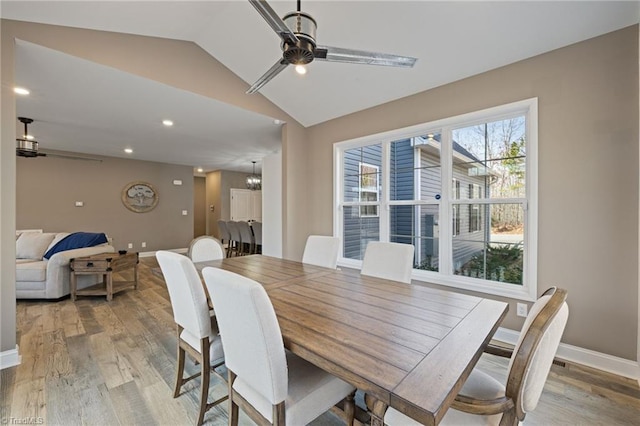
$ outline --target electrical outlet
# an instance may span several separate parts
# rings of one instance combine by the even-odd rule
[[[133,243],[128,243],[128,248],[131,249],[133,248]]]
[[[517,303],[517,308],[516,312],[517,316],[522,317],[526,317],[528,313],[528,308],[527,304],[523,303]]]
[[[142,242],[141,245],[142,248],[146,248],[146,242]]]

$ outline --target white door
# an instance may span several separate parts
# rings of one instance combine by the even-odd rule
[[[262,222],[262,191],[252,191],[251,198],[251,219],[258,222]]]
[[[253,191],[245,189],[231,189],[231,220],[236,221],[261,221],[262,217],[262,195],[261,191]]]

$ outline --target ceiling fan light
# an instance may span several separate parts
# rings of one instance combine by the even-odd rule
[[[296,65],[295,68],[296,72],[301,75],[302,75],[306,74],[307,70],[305,66],[303,65]]]

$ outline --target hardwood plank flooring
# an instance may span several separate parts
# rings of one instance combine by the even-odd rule
[[[69,298],[55,302],[18,300],[17,310],[18,340],[23,364],[0,371],[0,421],[11,424],[23,419],[38,419],[48,425],[132,425],[136,424],[191,425],[196,421],[200,382],[196,380],[183,387],[181,395],[174,399],[172,395],[176,357],[175,328],[168,294],[154,258],[142,258],[139,270],[139,288],[114,295],[113,302],[106,302],[105,297],[81,297],[74,303]],[[564,367],[554,365],[537,409],[526,417],[526,425],[640,425],[640,389],[636,381],[576,365],[568,364]],[[485,355],[478,364],[504,384],[508,360]],[[220,426],[228,424],[226,403],[209,410],[204,424]],[[226,393],[226,384],[211,376],[210,400]],[[312,423],[316,426],[328,426],[343,424],[334,414],[326,413]],[[191,361],[187,361],[185,374],[193,374],[199,370]],[[241,414],[240,425],[253,424],[245,415]]]

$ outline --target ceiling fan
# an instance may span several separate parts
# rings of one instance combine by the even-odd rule
[[[409,68],[413,67],[417,59],[412,57],[326,46],[317,46],[316,41],[316,34],[317,24],[312,16],[301,11],[301,1],[297,0],[297,11],[288,13],[281,19],[265,0],[249,0],[256,10],[278,35],[282,40],[281,48],[284,55],[262,76],[248,89],[247,94],[255,93],[290,64],[300,66],[308,64],[315,59],[324,61],[388,66]]]
[[[39,157],[44,157],[48,156],[78,160],[82,160],[102,162],[102,160],[100,159],[88,157],[59,154],[54,153],[40,152],[38,147],[38,143],[28,132],[28,124],[33,123],[33,119],[25,117],[18,117],[19,121],[24,124],[24,133],[22,138],[16,138],[16,155],[22,157],[30,158]]]

